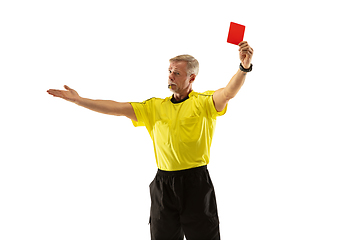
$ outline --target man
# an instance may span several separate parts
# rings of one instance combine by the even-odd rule
[[[168,86],[174,95],[165,99],[153,98],[141,103],[122,103],[106,100],[93,100],[80,97],[76,91],[65,85],[67,91],[50,89],[48,93],[54,96],[59,97],[94,111],[110,115],[125,116],[132,120],[134,126],[145,126],[152,138],[158,171],[150,186],[151,203],[150,220],[151,240],[181,240],[186,236],[187,240],[215,240],[220,239],[218,215],[214,189],[207,168],[209,161],[211,143],[216,121],[216,117],[225,114],[229,100],[234,98],[244,83],[247,72],[252,70],[251,62],[253,50],[245,40],[239,44],[239,55],[241,63],[239,69],[226,86],[216,91],[208,91],[204,93],[197,93],[191,89],[199,70],[199,65],[196,59],[189,55],[181,55],[170,59]]]

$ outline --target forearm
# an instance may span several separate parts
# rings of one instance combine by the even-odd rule
[[[129,104],[127,103],[121,103],[110,100],[96,100],[84,98],[80,98],[76,103],[78,105],[84,107],[93,111],[105,114],[120,116],[121,116],[125,115],[123,110],[124,108],[124,104]]]
[[[239,69],[237,72],[231,79],[227,85],[224,89],[224,94],[227,100],[229,100],[234,97],[235,97],[237,93],[238,93],[245,81],[245,80],[247,73],[248,72],[244,72]]]

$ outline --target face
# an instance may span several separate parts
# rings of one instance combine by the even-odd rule
[[[172,92],[181,94],[182,93],[192,90],[192,82],[193,82],[195,78],[195,74],[193,74],[189,76],[187,74],[187,62],[183,61],[176,62],[174,61],[175,62],[170,62],[169,71],[168,83],[169,87]]]

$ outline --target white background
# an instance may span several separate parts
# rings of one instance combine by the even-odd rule
[[[46,90],[52,88],[63,89],[64,83],[78,91],[81,96],[96,99],[109,99],[122,102],[146,100],[151,97],[166,97],[172,94],[167,89],[168,59],[180,54],[191,54],[199,60],[201,69],[194,85],[194,91],[215,90],[225,86],[238,68],[238,47],[226,42],[229,23],[233,21],[246,26],[245,38],[254,49],[253,68],[237,97],[231,101],[226,115],[219,118],[213,142],[209,170],[216,190],[222,238],[254,240],[273,239],[337,239],[360,240],[360,173],[359,60],[360,48],[358,4],[354,1],[240,1],[85,1],[78,0],[46,1],[27,1],[5,0],[0,3],[1,150],[0,155],[0,240],[35,239],[39,240],[120,239],[150,239],[148,221],[150,206],[148,185],[156,174],[156,167],[151,140],[145,128],[134,128],[129,119],[99,114],[46,94]]]

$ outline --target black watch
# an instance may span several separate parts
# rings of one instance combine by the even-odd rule
[[[251,72],[252,71],[252,67],[253,65],[252,63],[248,69],[245,69],[240,62],[240,66],[239,67],[241,71],[246,72]]]

